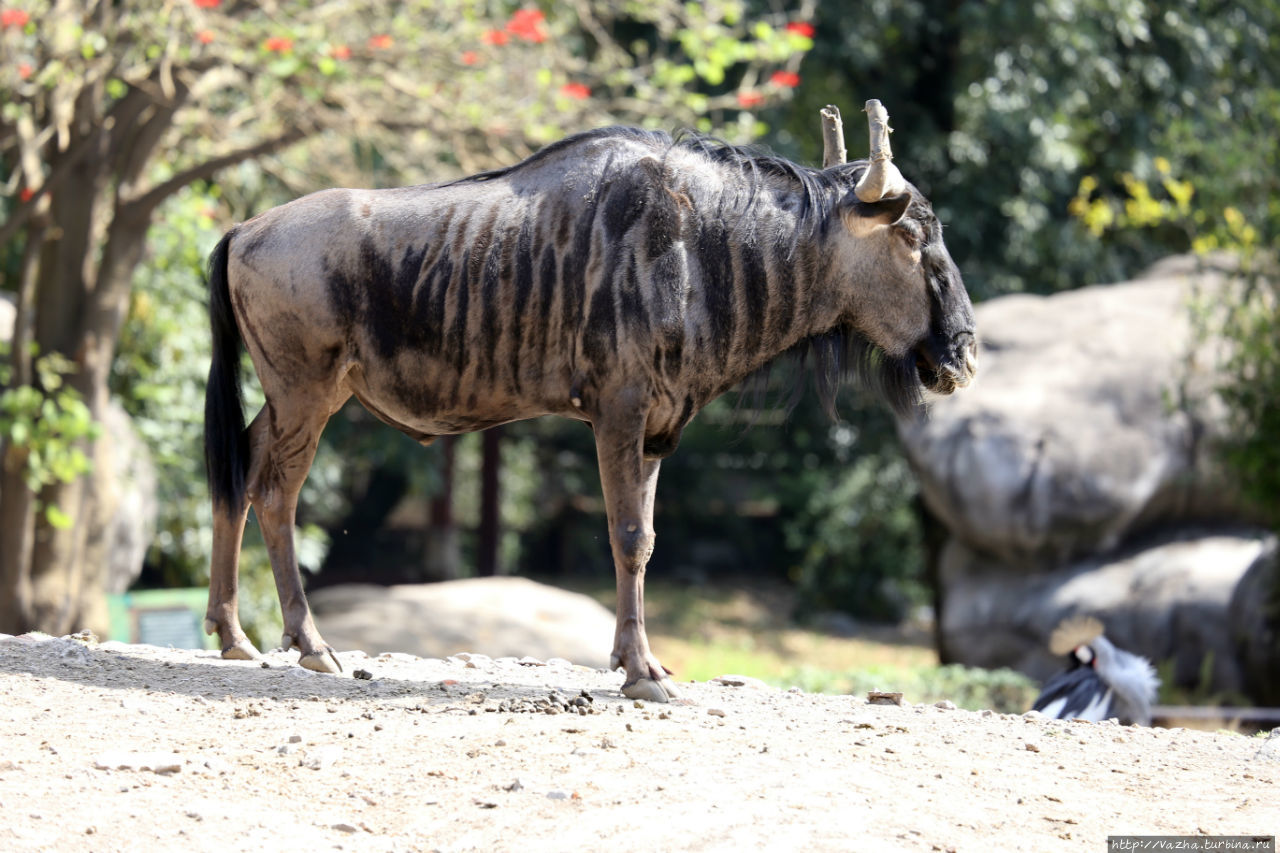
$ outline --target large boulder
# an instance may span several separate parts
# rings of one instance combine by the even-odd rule
[[[614,632],[614,615],[594,599],[518,577],[495,577],[386,587],[361,584],[343,584],[320,589],[308,594],[320,633],[338,650],[361,650],[368,653],[401,652],[440,659],[461,652],[473,652],[495,657],[532,657],[543,661],[556,656],[587,667],[608,667]]]
[[[939,642],[944,658],[975,665],[1012,665],[1042,678],[1054,664],[1043,650],[1049,633],[1061,618],[1077,612],[1099,615],[1116,643],[1160,662],[1171,661],[1175,680],[1185,686],[1237,692],[1245,684],[1227,612],[1240,578],[1272,544],[1219,465],[1212,444],[1225,430],[1225,411],[1214,395],[1216,352],[1193,322],[1193,303],[1213,299],[1226,286],[1227,268],[1183,257],[1166,260],[1135,281],[1040,297],[1021,294],[978,305],[977,324],[982,342],[980,379],[972,389],[932,403],[929,419],[899,425],[906,452],[919,477],[925,506],[947,530],[933,569],[939,584]],[[1200,684],[1201,664],[1211,658],[1210,684]]]
[[[1173,683],[1222,694],[1243,692],[1248,687],[1241,648],[1230,613],[1235,595],[1247,570],[1275,549],[1275,537],[1253,529],[1180,528],[1166,530],[1103,556],[1087,557],[1056,569],[1026,572],[971,549],[953,537],[940,554],[939,573],[945,590],[938,628],[949,659],[991,667],[1009,666],[1042,681],[1062,667],[1062,661],[1050,654],[1045,637],[1064,618],[1081,612],[1096,616],[1107,626],[1107,635],[1117,646],[1142,654],[1159,663]]]

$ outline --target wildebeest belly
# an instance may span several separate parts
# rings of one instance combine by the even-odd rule
[[[541,388],[532,393],[515,393],[510,388],[480,381],[476,376],[458,372],[439,360],[422,354],[404,353],[392,362],[364,363],[357,360],[348,365],[343,382],[364,407],[381,420],[424,443],[438,436],[464,433],[483,429],[503,423],[557,413],[576,416],[567,406],[568,393],[564,393],[565,404],[555,405]]]

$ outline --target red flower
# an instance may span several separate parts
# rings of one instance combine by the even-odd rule
[[[737,100],[740,106],[747,109],[762,105],[765,101],[764,95],[758,92],[749,91],[740,91],[737,95]]]
[[[351,48],[346,45],[335,45],[330,49],[329,53],[332,58],[340,60],[345,60],[350,58],[352,54]]]
[[[293,47],[293,40],[285,37],[273,37],[266,39],[263,43],[263,48],[269,52],[277,52],[284,53],[291,52]]]
[[[590,97],[591,91],[589,87],[580,83],[567,83],[561,87],[560,92],[571,99],[584,100]]]
[[[773,73],[770,78],[770,82],[774,85],[787,88],[793,88],[799,85],[800,81],[800,76],[797,72],[780,70]]]
[[[541,43],[547,40],[547,36],[543,24],[545,17],[544,13],[538,9],[519,9],[514,13],[506,26],[506,31],[521,39],[535,43]]]
[[[480,62],[480,56],[476,51],[470,50],[462,52],[460,56],[461,63],[468,66],[474,66]]]
[[[481,39],[484,43],[496,46],[500,46],[506,44],[509,38],[506,32],[494,29],[496,30],[489,30],[482,34]]]
[[[803,21],[794,21],[788,23],[785,27],[786,31],[792,33],[808,38],[812,38],[815,33],[815,28],[811,23]]]
[[[196,35],[197,40],[202,44],[209,44],[215,40],[215,35],[213,31],[206,29],[197,32]]]
[[[29,187],[24,187],[19,194],[19,198],[22,203],[28,202],[35,196],[35,191]]]
[[[195,6],[208,9],[219,7],[221,0],[193,0]]]
[[[26,25],[30,18],[29,13],[25,11],[16,9],[5,9],[0,11],[0,28],[10,28],[8,27],[20,28]]]
[[[371,49],[376,50],[388,49],[392,47],[394,43],[391,35],[381,34],[370,38],[368,44]]]
[[[32,74],[34,69],[30,64],[25,62],[18,64],[17,69],[18,74],[21,79],[28,79]]]

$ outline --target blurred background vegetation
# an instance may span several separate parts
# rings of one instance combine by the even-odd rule
[[[313,189],[334,185],[382,186],[443,179],[514,160],[563,134],[612,122],[701,129],[736,142],[757,142],[800,162],[821,161],[818,109],[831,102],[844,109],[851,159],[866,153],[859,105],[875,96],[890,109],[901,170],[933,201],[974,301],[1014,292],[1044,293],[1127,278],[1155,259],[1175,252],[1230,248],[1253,260],[1275,249],[1280,218],[1280,50],[1280,3],[1267,0],[1228,3],[1139,0],[870,0],[856,4],[799,2],[621,3],[409,2],[385,5],[345,0],[261,5],[215,0],[128,4],[0,1],[0,288],[40,309],[57,251],[78,250],[76,287],[104,290],[114,274],[120,315],[98,330],[112,338],[106,388],[131,414],[159,466],[160,520],[142,584],[186,586],[206,583],[210,536],[199,444],[208,337],[202,264],[227,226]],[[887,414],[849,390],[833,424],[809,394],[789,418],[728,394],[693,421],[678,452],[662,465],[651,578],[702,584],[729,577],[779,585],[798,618],[899,621],[930,601],[915,486]],[[391,583],[473,574],[478,567],[581,585],[612,577],[590,432],[577,423],[548,420],[508,425],[488,444],[478,434],[424,449],[351,406],[331,422],[301,500],[301,555],[313,585],[357,578]],[[1280,508],[1280,378],[1275,279],[1257,279],[1211,318],[1239,339],[1224,395],[1237,417],[1236,441],[1225,451],[1262,506]],[[132,170],[59,165],[137,91],[176,107],[156,136],[119,142],[153,146]],[[276,608],[269,568],[251,523],[244,559],[246,627],[273,637]],[[17,385],[54,395],[29,369],[5,377],[2,431],[7,467],[33,438],[18,410]],[[44,474],[25,529],[48,532],[75,503]],[[134,263],[113,272],[111,240],[130,214],[145,238]],[[61,215],[77,203],[97,205],[80,244],[52,240]],[[457,559],[427,558],[443,526],[452,526]],[[35,316],[40,351],[77,352],[74,333],[39,341],[43,320]],[[101,404],[100,388],[69,382],[93,413]],[[12,513],[0,521],[6,550],[19,540]],[[88,431],[69,420],[69,444]]]

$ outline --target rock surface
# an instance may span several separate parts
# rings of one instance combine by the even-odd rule
[[[494,658],[505,657],[562,658],[584,666],[607,667],[614,634],[614,614],[590,597],[516,577],[492,577],[416,585],[379,586],[350,584],[321,588],[308,595],[321,634],[337,650],[360,649],[370,653],[399,652],[442,658],[468,650]]]
[[[1227,285],[1222,266],[1202,268],[1196,258],[1166,259],[1136,281],[1087,288],[1045,297],[1017,294],[977,306],[977,323],[982,342],[980,378],[972,389],[934,402],[928,420],[899,426],[907,454],[918,474],[925,505],[947,532],[934,564],[940,594],[939,637],[944,659],[982,666],[1012,665],[1042,679],[1056,667],[1044,646],[1058,620],[1078,612],[1100,616],[1115,643],[1159,662],[1170,661],[1178,685],[1239,693],[1247,687],[1227,609],[1236,586],[1270,541],[1215,460],[1213,441],[1225,430],[1225,410],[1214,395],[1216,354],[1192,322],[1194,300],[1214,298]],[[1201,683],[1201,662],[1213,656],[1209,684]]]

